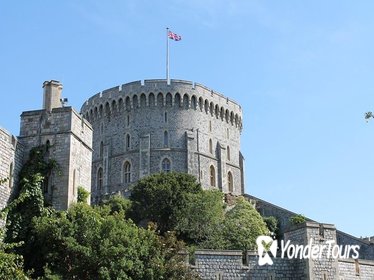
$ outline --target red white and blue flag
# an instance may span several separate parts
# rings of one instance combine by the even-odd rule
[[[170,31],[168,31],[168,38],[173,40],[176,41],[180,41],[182,39],[180,35],[177,35],[177,34]]]

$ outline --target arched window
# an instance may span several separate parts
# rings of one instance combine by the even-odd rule
[[[155,95],[151,92],[149,95],[148,100],[149,98],[149,105],[150,107],[154,107],[155,105]]]
[[[164,140],[163,138],[164,147],[168,147],[169,145],[169,139],[168,132],[166,131],[164,131]]]
[[[209,131],[212,132],[212,123],[213,122],[209,121]]]
[[[126,184],[131,182],[131,165],[127,160],[124,164],[123,169],[123,183],[125,183]]]
[[[103,186],[103,169],[101,168],[99,168],[97,174],[97,190],[101,191]]]
[[[130,125],[130,117],[131,116],[127,115],[127,127],[131,126]]]
[[[230,138],[229,129],[228,127],[227,129],[227,139],[229,139]]]
[[[216,185],[216,180],[215,169],[213,165],[211,165],[210,168],[210,185],[211,187],[215,187]]]
[[[209,151],[212,155],[213,153],[213,146],[212,139],[209,139]]]
[[[158,93],[157,98],[157,105],[162,107],[163,105],[164,107],[164,100],[163,95],[160,91],[160,93]]]
[[[171,171],[171,163],[169,159],[168,158],[164,158],[162,162],[162,171],[167,173]]]
[[[171,107],[172,105],[172,96],[170,92],[168,94],[167,92],[166,99],[166,106]]]
[[[168,121],[168,116],[167,112],[164,112],[164,122],[167,123]]]
[[[129,134],[126,134],[125,143],[125,149],[126,151],[130,150],[131,144],[131,139]]]
[[[227,160],[230,161],[230,148],[231,147],[227,146]]]
[[[196,110],[197,104],[196,105],[197,102],[196,97],[193,95],[191,98],[191,108],[195,110]]]
[[[99,153],[99,157],[102,158],[103,157],[104,145],[102,141],[100,142]]]
[[[233,177],[231,172],[228,172],[228,189],[231,194],[233,191]]]
[[[183,105],[184,109],[188,109],[189,107],[189,98],[187,94],[184,94],[183,99]]]

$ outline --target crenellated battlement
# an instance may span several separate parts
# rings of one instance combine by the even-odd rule
[[[85,102],[81,109],[81,113],[90,121],[99,119],[116,111],[127,110],[133,110],[139,108],[153,106],[167,107],[176,106],[186,109],[200,110],[217,118],[232,124],[241,130],[242,128],[242,110],[240,105],[234,101],[217,92],[203,85],[189,81],[179,80],[171,80],[170,84],[167,84],[166,80],[162,79],[150,79],[152,80],[136,81],[128,83],[105,90],[94,95]]]

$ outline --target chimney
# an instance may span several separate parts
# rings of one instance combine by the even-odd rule
[[[61,93],[63,88],[62,84],[58,81],[52,80],[50,81],[45,81],[43,84],[44,93],[43,98],[43,109],[48,110],[46,111],[51,112],[53,108],[57,108],[62,107],[61,100],[60,102],[61,97]]]

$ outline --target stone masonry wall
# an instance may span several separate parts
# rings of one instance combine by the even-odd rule
[[[82,107],[81,112],[92,125],[93,129],[93,150],[92,181],[93,201],[106,194],[119,193],[128,193],[131,185],[143,176],[162,171],[162,162],[165,158],[170,161],[170,170],[194,174],[205,189],[215,188],[236,194],[242,194],[243,188],[242,172],[243,166],[240,156],[240,137],[242,126],[242,114],[241,107],[233,101],[201,85],[186,81],[172,80],[169,86],[165,80],[145,80],[144,83],[137,81],[106,90],[88,99]],[[124,165],[131,165],[130,180],[125,180]],[[214,169],[214,187],[211,187],[211,165]],[[231,174],[233,189],[229,191],[229,171]]]
[[[359,245],[360,247],[359,253],[360,257],[360,259],[374,260],[374,243],[367,240],[365,240],[355,237],[343,232],[339,231],[337,231],[337,240],[338,244],[345,245]]]
[[[284,235],[282,234],[291,226],[290,222],[290,218],[295,215],[296,215],[296,213],[283,208],[263,200],[248,194],[244,194],[244,197],[255,205],[256,210],[264,217],[272,216],[276,217],[279,222],[279,229],[280,235]],[[307,217],[307,221],[313,222],[314,221],[308,218]]]
[[[92,129],[89,123],[70,107],[63,107],[59,108],[54,108],[50,113],[45,110],[40,110],[23,112],[21,116],[20,141],[25,146],[26,159],[29,152],[33,147],[49,144],[49,158],[56,160],[58,167],[48,179],[48,186],[45,190],[45,196],[51,200],[52,204],[56,209],[61,210],[67,209],[70,203],[76,200],[77,187],[80,184],[89,190],[90,186],[91,161],[92,145]]]
[[[365,280],[373,280],[374,278],[374,261],[362,260],[345,259],[343,260],[339,260],[338,262],[339,274],[339,280],[352,280],[356,279]]]
[[[199,250],[195,252],[195,261],[191,268],[200,275],[201,279],[206,280],[224,279],[231,280],[244,279],[248,279],[249,275],[249,267],[243,264],[243,255],[241,251],[231,251],[227,250],[225,251],[203,250]]]
[[[362,260],[342,259],[327,257],[327,247],[322,252],[322,258],[312,259],[300,259],[298,256],[291,259],[285,258],[281,258],[281,252],[279,248],[276,257],[272,257],[273,265],[266,264],[262,266],[258,265],[258,256],[256,251],[249,251],[244,259],[242,251],[227,251],[199,250],[195,252],[195,261],[191,268],[199,274],[202,279],[248,279],[261,280],[265,279],[274,280],[297,280],[302,279],[309,280],[329,280],[374,279],[374,261]],[[312,240],[313,244],[318,245],[327,245],[327,241],[333,240],[336,245],[336,231],[334,226],[329,224],[322,224],[311,222],[293,226],[284,233],[284,242],[290,241],[291,244],[306,245]],[[281,244],[277,243],[280,249]]]
[[[308,259],[309,269],[309,275],[313,275],[313,277],[317,279],[321,279],[332,280],[337,278],[338,272],[338,264],[337,259],[332,257],[332,253],[330,251],[330,257],[328,257],[328,250],[323,250],[322,258],[312,259]],[[313,223],[306,223],[307,237],[308,242],[313,239],[313,244],[317,244],[321,245],[326,244],[327,241],[334,241],[333,245],[336,245],[336,230],[333,225]]]
[[[18,178],[19,172],[22,167],[22,163],[23,149],[22,145],[18,142],[17,138],[12,135],[8,132],[2,128],[0,128],[0,179],[9,179],[0,185],[0,210],[4,208],[7,204],[12,195],[15,191],[18,182]],[[4,226],[4,221],[0,219],[0,227]]]
[[[91,178],[92,156],[92,127],[88,122],[74,110],[71,111],[71,125],[70,144],[69,167],[69,184],[68,201],[69,205],[77,201],[78,191],[78,187],[82,187],[86,190],[91,193]],[[88,203],[90,203],[90,198],[88,198]]]

